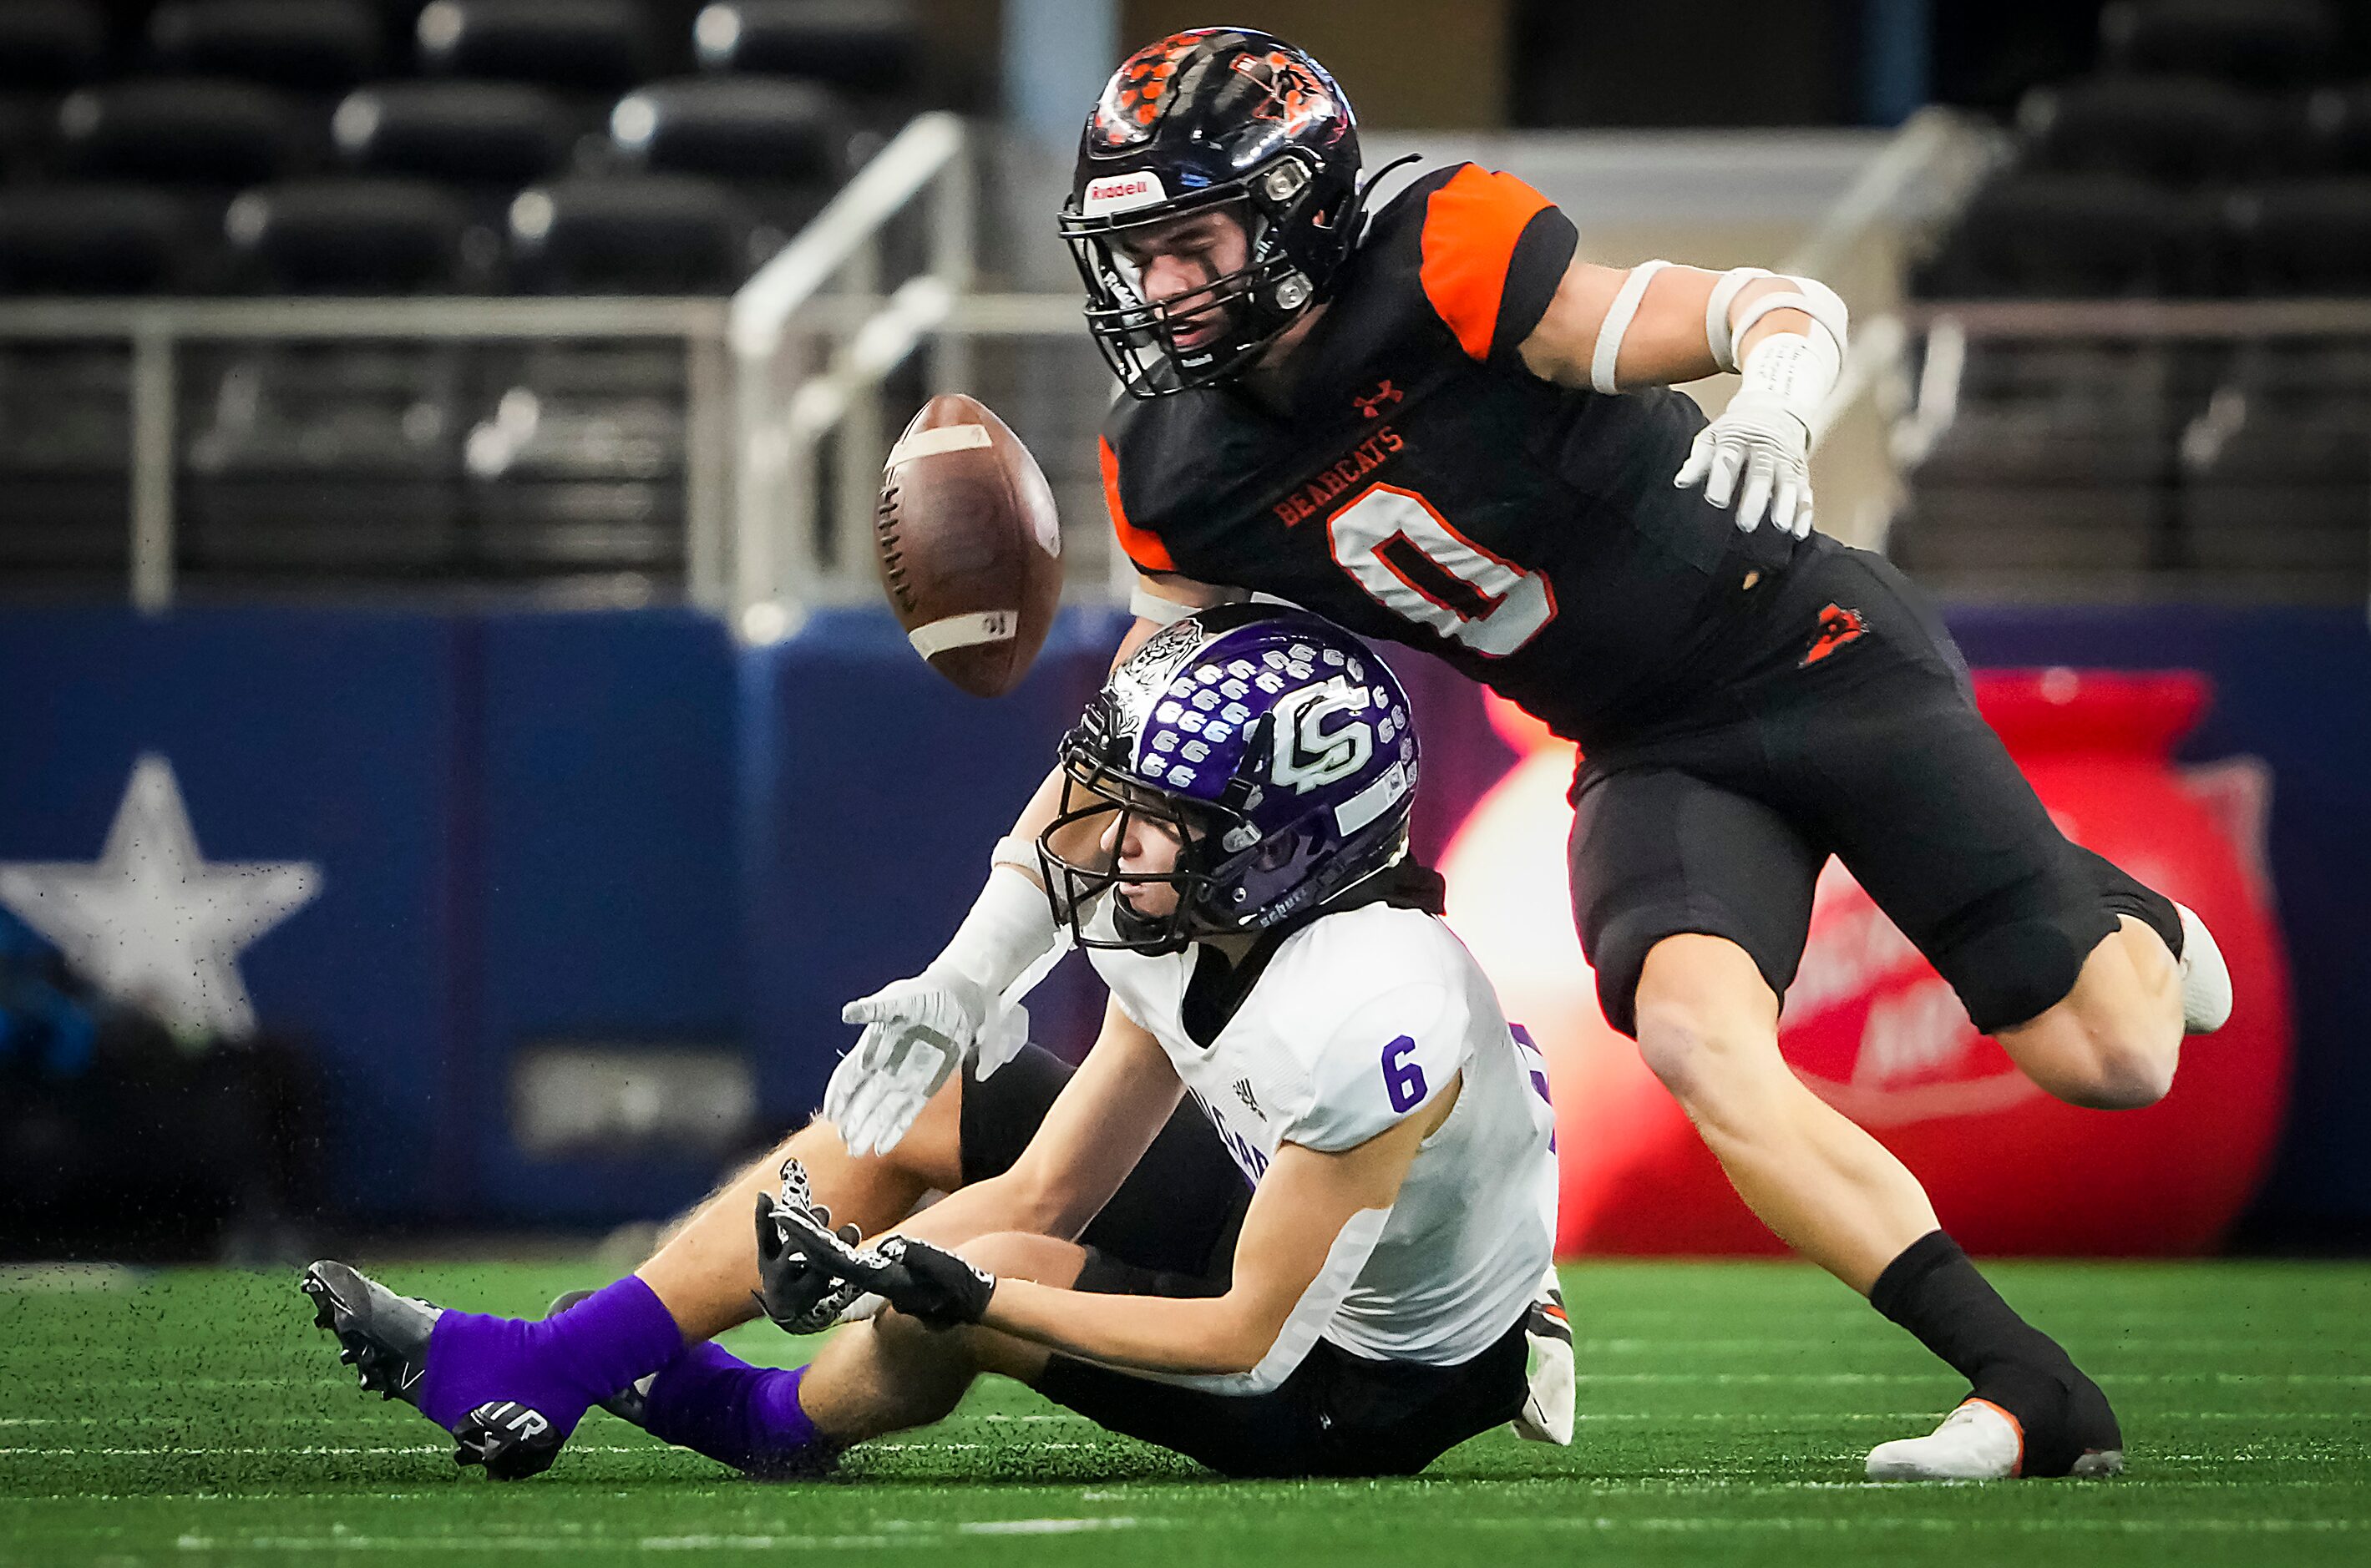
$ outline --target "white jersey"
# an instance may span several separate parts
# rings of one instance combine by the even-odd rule
[[[1442,922],[1417,910],[1371,903],[1322,917],[1286,937],[1237,1009],[1207,1049],[1188,1036],[1180,1015],[1196,955],[1091,951],[1091,959],[1125,1013],[1154,1036],[1255,1186],[1284,1142],[1330,1153],[1355,1147],[1419,1113],[1462,1074],[1462,1090],[1446,1121],[1420,1146],[1393,1206],[1354,1216],[1261,1367],[1243,1378],[1174,1379],[1241,1393],[1279,1383],[1320,1336],[1359,1355],[1436,1365],[1458,1365],[1488,1348],[1514,1325],[1533,1298],[1553,1252],[1557,1182],[1544,1061],[1512,1034],[1480,966]],[[1109,935],[1108,906],[1093,922]]]

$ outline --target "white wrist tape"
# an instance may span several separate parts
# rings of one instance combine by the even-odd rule
[[[1810,336],[1789,333],[1773,333],[1749,350],[1741,369],[1742,382],[1737,397],[1757,394],[1775,399],[1780,407],[1801,421],[1808,432],[1818,433],[1819,418],[1840,375],[1841,356],[1833,341],[1823,332]]]
[[[1133,616],[1163,627],[1173,625],[1197,613],[1197,607],[1155,594],[1140,584],[1131,592],[1128,608]]]
[[[1729,316],[1739,293],[1752,281],[1775,275],[1764,269],[1746,267],[1725,271],[1716,282],[1706,306],[1706,342],[1716,363],[1722,369],[1733,373],[1738,369],[1733,350],[1735,339]]]
[[[1611,395],[1617,391],[1616,373],[1622,342],[1654,275],[1672,265],[1664,259],[1651,259],[1630,270],[1599,327],[1591,364],[1591,384],[1596,392]]]
[[[1051,906],[1044,890],[1005,856],[1005,845],[1017,841],[1009,838],[1000,843],[996,859],[983,889],[952,940],[930,967],[950,969],[978,984],[990,997],[1001,995],[1056,945],[1057,932]]]
[[[1762,294],[1734,312],[1733,317],[1725,316],[1729,330],[1725,340],[1716,341],[1707,337],[1717,362],[1729,370],[1739,368],[1734,360],[1734,347],[1762,317],[1776,310],[1792,309],[1807,313],[1817,329],[1825,334],[1839,359],[1848,338],[1849,311],[1833,289],[1816,280],[1785,276],[1779,280],[1794,286],[1790,289]]]

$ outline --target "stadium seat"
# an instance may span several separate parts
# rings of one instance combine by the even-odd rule
[[[2013,172],[1991,182],[1972,199],[1939,255],[1917,271],[1918,293],[1945,296],[2134,296],[2203,292],[2216,281],[2216,242],[2214,210],[2193,198],[2136,180],[2104,175]]]
[[[2170,553],[2169,519],[2175,443],[2184,413],[2175,357],[2161,350],[2118,344],[1977,341],[1969,344],[1957,418],[1910,471],[1911,500],[1889,539],[1888,550],[1906,568],[1920,572],[1941,592],[1976,597],[2093,594],[2120,598]]]
[[[420,12],[416,31],[422,70],[439,75],[530,81],[578,91],[616,93],[651,76],[657,63],[643,12],[629,0],[434,0]]]
[[[172,192],[135,185],[68,185],[20,187],[0,192],[0,293],[102,294],[162,291],[193,284],[190,275],[193,256],[203,255],[203,235],[188,202]]]
[[[283,97],[260,86],[212,79],[135,80],[78,90],[58,109],[59,154],[65,167],[76,176],[239,188],[269,180],[308,161],[311,152],[302,119]]]
[[[2283,171],[2298,173],[2371,172],[2371,83],[2319,88],[2301,101],[2293,121],[2288,149],[2290,156],[2282,161]]]
[[[2182,443],[2181,536],[2185,563],[2256,596],[2358,605],[2371,595],[2371,346],[2308,340],[2264,340],[2242,347],[2212,405],[2193,421]]]
[[[408,179],[364,177],[295,181],[249,190],[230,203],[225,227],[236,255],[245,262],[251,280],[277,292],[406,293],[453,287],[459,280],[462,237],[468,219],[459,200],[434,183]]]
[[[0,350],[0,585],[84,588],[120,594],[129,559],[129,355],[123,349],[28,346]]]
[[[721,0],[701,9],[694,24],[694,39],[701,68],[715,73],[753,73],[809,78],[858,93],[885,95],[912,90],[921,75],[921,38],[907,0]]]
[[[349,582],[409,578],[455,568],[460,557],[459,455],[466,368],[463,352],[448,347],[336,344],[233,350],[202,356],[191,368],[194,416],[185,455],[179,555],[193,586],[217,588],[329,574]]]
[[[751,217],[741,200],[717,182],[688,176],[653,174],[606,179],[577,177],[526,190],[511,203],[510,226],[514,260],[523,282],[546,293],[722,293],[736,285],[750,269]]]
[[[54,102],[41,95],[0,92],[0,183],[37,177],[40,155],[46,149],[55,117]]]
[[[2328,77],[2341,40],[2338,18],[2321,0],[2116,0],[2101,11],[2101,37],[2107,62],[2127,71],[2203,75],[2272,89],[2293,87]]]
[[[1915,470],[1922,485],[1987,487],[2007,485],[2149,486],[2170,479],[2175,439],[2188,412],[2186,401],[2203,401],[2203,391],[2185,399],[2174,358],[2162,350],[2117,344],[2000,342],[1971,343],[1960,383],[1958,418]]]
[[[331,121],[338,151],[351,167],[370,173],[415,176],[467,185],[516,189],[550,175],[566,165],[574,135],[567,108],[546,89],[524,84],[451,81],[380,83],[358,89],[341,101]]]
[[[507,578],[680,571],[683,559],[684,375],[681,351],[665,347],[553,347],[528,350],[503,378],[507,387],[486,418],[468,432],[465,449],[474,569]]]
[[[306,93],[337,93],[368,77],[378,63],[381,37],[380,18],[359,0],[166,0],[151,16],[148,31],[150,58],[159,69],[176,74],[244,78]]]
[[[723,79],[689,79],[651,84],[621,98],[611,116],[612,141],[624,156],[650,169],[778,182],[836,180],[842,173],[841,147],[846,134],[840,107],[828,91],[807,82],[755,76]]]
[[[107,54],[104,22],[96,10],[75,0],[11,0],[0,5],[0,91],[63,91],[97,78],[104,69]]]
[[[2273,144],[2277,125],[2273,105],[2258,96],[2216,81],[2181,77],[2107,77],[2035,89],[2019,104],[2018,121],[2031,167],[2122,175],[2183,184],[2242,177],[2259,171]]]
[[[0,3],[0,181],[39,177],[43,156],[52,144],[58,100],[64,94],[102,75],[108,60],[103,23],[94,10],[70,0],[18,0],[13,4]]]
[[[2231,212],[2238,236],[2238,272],[2244,288],[2256,294],[2359,295],[2371,293],[2371,175],[2282,182],[2252,191],[2234,200]]]

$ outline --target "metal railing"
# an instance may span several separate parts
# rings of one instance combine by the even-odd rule
[[[1904,465],[1914,465],[1931,452],[1957,421],[1970,344],[1981,341],[2230,344],[2284,340],[2349,339],[2371,343],[2371,299],[2188,300],[2128,299],[1928,301],[1904,307],[1900,353],[1906,355],[1914,340],[1924,340],[1925,355],[1914,395],[1894,427],[1895,454]]]
[[[236,340],[474,341],[680,340],[686,355],[686,594],[695,603],[727,614],[744,640],[769,642],[792,633],[812,605],[869,601],[876,591],[866,540],[888,438],[884,382],[919,352],[927,391],[979,390],[974,348],[984,338],[1084,345],[1077,293],[977,293],[979,176],[977,143],[957,116],[932,111],[909,121],[733,299],[0,300],[0,343],[82,340],[130,344],[131,594],[138,605],[159,610],[175,599],[177,432],[183,349],[191,343]],[[1909,121],[1823,215],[1784,266],[1820,276],[1850,264],[1874,231],[1949,194],[1984,157],[1984,143],[1965,122],[1931,111]],[[1876,392],[1880,408],[1910,400],[1896,389],[1910,335],[1902,319],[1872,312],[1860,322],[1828,424]],[[910,213],[919,221],[919,267],[893,286],[883,274],[895,254],[891,228]],[[1097,364],[1093,379],[1054,388],[1059,400],[1099,408],[1112,388]]]
[[[974,293],[978,172],[970,136],[957,116],[933,111],[914,120],[871,161],[800,236],[746,284],[734,301],[730,339],[736,371],[737,454],[733,613],[736,629],[746,641],[768,642],[790,635],[813,605],[866,601],[877,593],[866,541],[889,442],[883,420],[882,382],[927,344],[930,392],[975,390],[973,343],[982,337],[1053,338],[1079,333],[1079,300],[1075,295]],[[883,294],[884,231],[901,213],[927,202],[924,270]]]
[[[2371,354],[2371,298],[2233,300],[1935,300],[1904,307],[1903,357],[1924,349],[1914,384],[1890,425],[1891,455],[1906,474],[1926,470],[1915,490],[1924,543],[1903,552],[1940,593],[1988,596],[2081,593],[2123,599],[2362,601],[2371,610],[2371,489],[2341,470],[2265,471],[2261,452],[2234,473],[2223,469],[2229,443],[2244,432],[2284,430],[2296,416],[2300,389],[2275,368],[2294,350]],[[1953,526],[1925,513],[1930,502],[2002,484],[2049,493],[2146,494],[2153,544],[2147,559],[2110,563],[1991,558],[1974,566],[1950,540]],[[1946,447],[1962,419],[1999,420],[2005,409],[2050,407],[2049,367],[2066,363],[2079,379],[2124,363],[2189,378],[2124,409],[2139,424],[2111,431],[2114,455],[2089,452],[2111,471],[2135,449],[2157,451],[2162,475],[2144,485],[2124,477],[2084,480],[2061,453],[2038,479],[1983,450],[1998,428],[1989,423]],[[2359,383],[2304,394],[2326,417],[2319,439],[2371,442]],[[1972,388],[1969,369],[1985,351],[2056,349],[2076,351],[2070,362],[2043,357],[2009,389],[2000,385],[1999,365]],[[2250,532],[2266,519],[2318,536],[2299,557],[2296,542],[2267,541]],[[2068,532],[2132,530],[2132,518],[2111,511],[2105,518],[2068,517]],[[2351,490],[2355,498],[2335,513],[2317,510]],[[2079,420],[2062,438],[2071,444],[2088,439]],[[2021,450],[2033,440],[2029,419],[2012,440]],[[2351,562],[2330,552],[2354,533]],[[2250,540],[2247,557],[2232,555],[2231,536]],[[2298,525],[2299,494],[2323,498],[2306,504]]]
[[[388,341],[424,343],[654,340],[680,341],[686,355],[686,591],[698,603],[722,603],[729,537],[726,305],[713,299],[158,299],[126,302],[63,299],[0,301],[0,343],[128,343],[130,351],[129,551],[131,600],[145,612],[168,609],[176,598],[178,433],[183,351],[191,344],[218,342]]]

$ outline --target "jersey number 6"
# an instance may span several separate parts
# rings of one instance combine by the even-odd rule
[[[1386,484],[1376,484],[1327,519],[1332,558],[1368,594],[1393,612],[1488,657],[1512,654],[1543,630],[1557,613],[1553,590],[1544,576],[1507,563],[1457,533],[1420,495]]]
[[[1417,1042],[1411,1036],[1402,1035],[1382,1048],[1381,1068],[1388,1100],[1394,1113],[1405,1113],[1423,1101],[1428,1089],[1419,1063],[1407,1059],[1417,1048]]]

